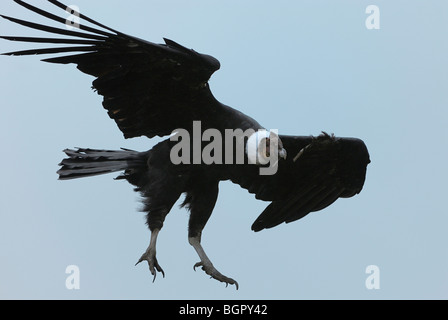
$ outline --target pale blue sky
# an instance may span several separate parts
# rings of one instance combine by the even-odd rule
[[[203,235],[204,248],[219,271],[239,281],[240,291],[210,279],[203,272],[192,268],[199,259],[187,240],[187,211],[175,207],[167,218],[158,241],[158,259],[167,274],[153,282],[146,265],[133,266],[150,242],[138,196],[126,182],[113,180],[114,175],[62,182],[57,180],[56,171],[65,147],[126,148],[147,150],[160,140],[136,139],[126,141],[101,106],[101,97],[90,90],[92,78],[79,72],[74,66],[44,64],[36,57],[15,58],[0,56],[0,80],[1,100],[0,135],[2,176],[0,180],[0,298],[122,299],[397,299],[448,299],[448,216],[446,208],[448,101],[448,1],[238,1],[189,0],[101,1],[76,0],[66,4],[77,5],[83,13],[120,31],[158,43],[165,37],[220,59],[221,68],[209,82],[218,100],[251,115],[267,128],[277,128],[281,134],[316,135],[323,130],[337,135],[358,137],[364,140],[371,154],[364,191],[354,198],[339,200],[328,208],[293,223],[257,233],[250,231],[251,224],[268,203],[258,201],[245,190],[229,182],[221,182],[218,202]],[[0,13],[41,22],[47,21],[8,1],[1,1]],[[380,30],[367,30],[365,8],[371,4],[377,5],[381,11]],[[0,34],[30,36],[43,34],[1,20]],[[77,264],[81,273],[79,290],[67,290],[65,267]],[[380,290],[367,290],[365,267],[373,264],[380,269]],[[0,41],[0,52],[6,52],[31,46]],[[42,0],[32,2],[63,16],[64,12]]]

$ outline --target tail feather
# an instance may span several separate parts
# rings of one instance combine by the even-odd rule
[[[145,166],[147,158],[146,153],[125,149],[117,151],[101,150],[79,148],[75,150],[69,149],[64,150],[68,158],[63,159],[60,164],[61,168],[57,171],[60,180],[66,180],[103,174],[130,169],[137,167]]]

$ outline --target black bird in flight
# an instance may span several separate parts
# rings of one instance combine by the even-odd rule
[[[42,61],[60,64],[76,64],[79,70],[94,77],[93,88],[104,97],[103,106],[127,139],[144,135],[149,138],[171,136],[144,153],[125,149],[114,151],[88,149],[64,150],[68,157],[60,163],[59,178],[63,180],[121,171],[117,179],[126,179],[142,195],[147,222],[151,233],[149,246],[137,263],[146,260],[155,279],[157,272],[164,273],[156,258],[156,241],[166,216],[181,195],[185,194],[183,205],[189,209],[188,239],[201,259],[193,268],[200,267],[214,279],[238,287],[237,281],[220,273],[213,265],[201,245],[201,234],[215,206],[220,181],[229,180],[246,189],[258,199],[271,202],[252,225],[252,230],[257,231],[297,220],[314,211],[322,210],[338,199],[351,197],[360,192],[364,184],[369,154],[363,141],[355,138],[340,138],[324,133],[316,137],[279,135],[273,130],[267,130],[252,118],[218,101],[211,92],[208,81],[212,74],[220,68],[219,60],[189,49],[169,39],[164,39],[165,44],[157,44],[124,34],[99,23],[56,0],[47,0],[52,4],[94,26],[75,24],[75,28],[57,28],[0,15],[5,19],[23,26],[65,37],[32,37],[2,36],[3,39],[22,42],[60,44],[67,45],[4,53],[13,56],[60,54]],[[18,4],[42,16],[63,24],[69,24],[67,20],[19,0],[13,0]],[[271,168],[270,172],[262,174],[262,170]],[[230,133],[230,140],[221,139]],[[188,151],[192,145],[193,152]]]

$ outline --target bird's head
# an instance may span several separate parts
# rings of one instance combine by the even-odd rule
[[[277,133],[273,130],[259,130],[250,136],[249,137],[246,146],[246,152],[248,159],[249,164],[264,165],[268,164],[272,161],[276,162],[280,158],[286,159],[287,153],[283,146],[283,144]]]

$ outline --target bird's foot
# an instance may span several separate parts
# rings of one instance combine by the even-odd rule
[[[233,279],[225,276],[218,271],[213,265],[213,263],[200,261],[194,265],[193,269],[196,271],[196,267],[200,267],[201,266],[205,273],[210,276],[214,279],[225,283],[227,288],[228,284],[235,285],[235,286],[238,291],[239,286],[237,282]]]
[[[148,249],[140,258],[136,264],[136,265],[145,260],[148,262],[150,273],[154,276],[153,281],[154,282],[156,278],[157,272],[161,272],[163,277],[165,277],[165,274],[163,270],[158,263],[156,256],[155,250],[152,250],[148,248]]]

